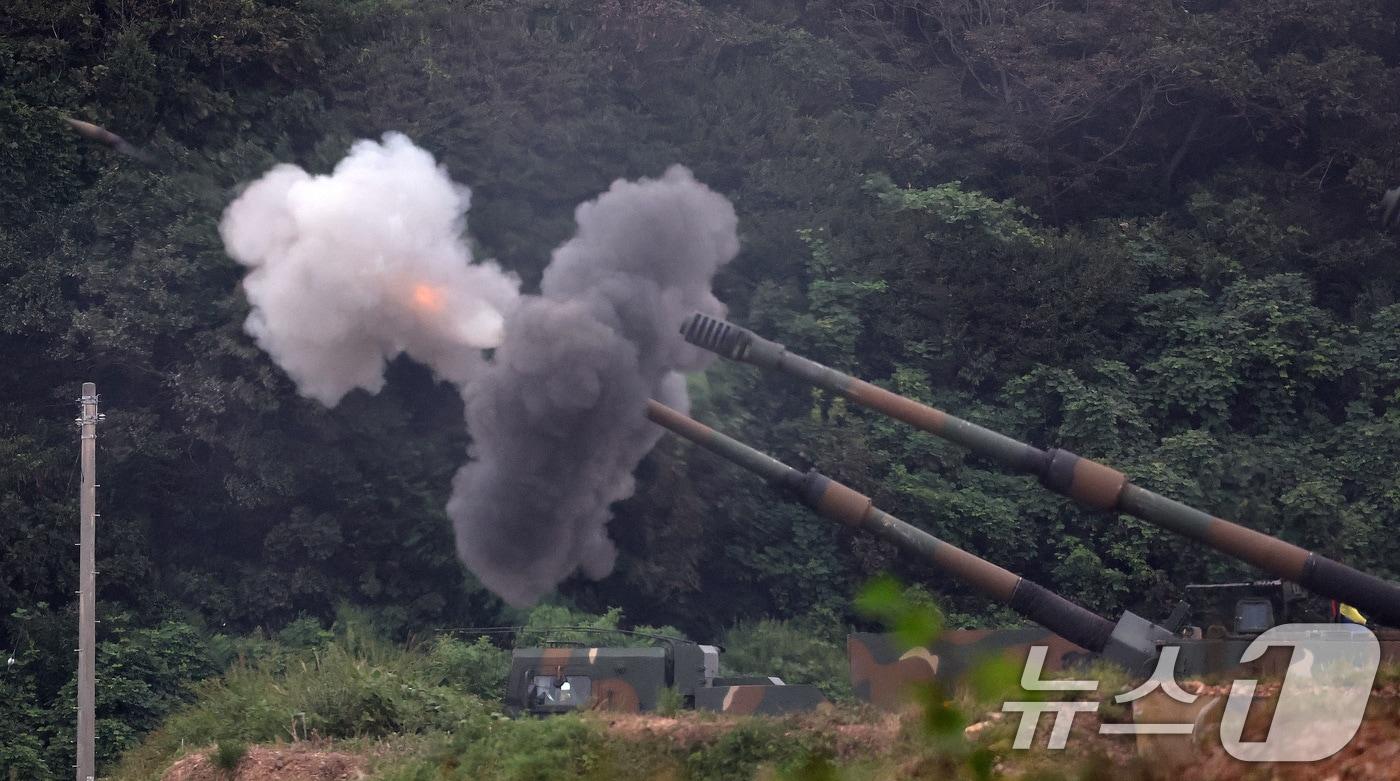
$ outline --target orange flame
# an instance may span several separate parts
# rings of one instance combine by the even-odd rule
[[[445,298],[440,288],[426,284],[417,284],[412,291],[412,301],[414,308],[421,312],[437,314],[443,311],[445,304]]]

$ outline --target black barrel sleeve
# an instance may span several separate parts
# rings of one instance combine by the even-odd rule
[[[1087,650],[1097,653],[1105,648],[1114,629],[1113,623],[1062,597],[1030,581],[1023,578],[1016,587],[1009,604],[1012,609]]]
[[[1357,608],[1368,618],[1390,627],[1400,627],[1400,586],[1375,576],[1354,569],[1315,553],[1305,563],[1300,584],[1312,591],[1325,594]]]

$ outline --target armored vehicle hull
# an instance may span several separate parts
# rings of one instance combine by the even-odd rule
[[[828,701],[816,686],[785,684],[781,679],[766,677],[719,677],[718,669],[719,648],[675,640],[666,646],[617,648],[601,647],[552,647],[516,649],[507,682],[505,705],[510,713],[542,716],[578,711],[600,711],[638,713],[657,711],[669,691],[675,691],[678,707],[741,714],[775,714],[811,710]]]

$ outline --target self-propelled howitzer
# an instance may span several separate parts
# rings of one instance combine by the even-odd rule
[[[906,552],[931,563],[950,576],[1059,635],[1131,671],[1139,671],[1156,658],[1158,644],[1170,640],[1172,633],[1128,611],[1115,623],[1028,580],[942,540],[875,507],[870,498],[814,470],[802,472],[770,456],[741,443],[652,399],[647,406],[647,417],[677,435],[727,459],[756,474],[825,517],[881,537]]]
[[[1201,542],[1323,596],[1355,606],[1369,617],[1391,626],[1400,626],[1400,586],[1284,541],[1219,518],[1131,483],[1122,472],[1062,449],[1043,450],[884,389],[787,351],[783,346],[730,323],[697,312],[680,328],[687,341],[730,359],[781,371],[964,447],[1007,468],[1037,476],[1042,484],[1091,508],[1125,513]]]

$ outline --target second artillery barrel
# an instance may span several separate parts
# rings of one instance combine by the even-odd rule
[[[1292,544],[1214,516],[1133,484],[1122,472],[1066,450],[1037,448],[787,351],[781,344],[762,338],[751,331],[697,312],[680,327],[686,340],[729,359],[781,371],[962,446],[1005,467],[1036,476],[1047,487],[1094,509],[1122,512],[1199,541],[1286,580],[1293,581],[1318,594],[1352,605],[1385,624],[1400,627],[1400,586]]]
[[[1098,653],[1132,670],[1152,657],[1155,651],[1151,639],[1165,632],[1130,614],[1118,625],[1024,578],[942,540],[875,507],[870,498],[815,471],[803,472],[710,428],[653,399],[647,404],[646,417],[672,432],[759,475],[825,517],[874,534],[931,563],[945,573],[1088,650]],[[1128,631],[1115,631],[1123,624]]]

